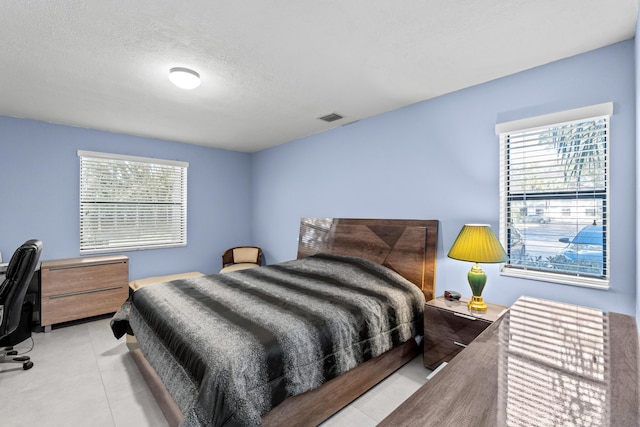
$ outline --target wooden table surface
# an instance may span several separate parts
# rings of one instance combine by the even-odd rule
[[[499,391],[499,340],[500,326],[505,320],[504,316],[482,333],[462,352],[384,420],[378,426],[399,426],[478,427],[494,427],[499,425],[498,395]],[[623,427],[640,426],[640,418],[639,414],[640,402],[638,366],[638,331],[633,317],[616,313],[604,314],[604,337],[608,336],[608,357],[606,369],[609,373],[609,389],[607,393],[610,425]]]

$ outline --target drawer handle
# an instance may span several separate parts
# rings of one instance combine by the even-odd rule
[[[89,290],[81,291],[77,292],[62,294],[50,296],[49,299],[53,299],[64,298],[68,297],[99,292],[107,291],[111,290],[120,289],[123,287],[121,286],[113,286],[115,287],[111,287]]]
[[[453,341],[454,344],[461,347],[465,348],[468,346],[466,345],[456,341]]]
[[[459,313],[456,312],[452,313],[456,316],[464,318],[470,320],[477,320],[477,318],[472,316]]]

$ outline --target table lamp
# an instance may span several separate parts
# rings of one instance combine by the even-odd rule
[[[475,311],[487,311],[487,306],[481,295],[486,283],[487,278],[484,272],[478,263],[498,263],[507,261],[508,257],[504,249],[491,229],[489,225],[483,224],[465,224],[456,239],[448,254],[449,258],[476,263],[468,274],[468,281],[472,291],[473,297],[468,303],[468,309]]]

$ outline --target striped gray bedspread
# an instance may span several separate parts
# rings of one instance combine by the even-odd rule
[[[121,334],[126,326],[134,332],[144,355],[157,372],[185,416],[182,426],[260,425],[260,417],[288,397],[308,391],[370,359],[422,333],[424,296],[418,288],[393,271],[365,259],[320,254],[298,260],[220,275],[205,276],[159,284],[139,289],[114,317],[112,327],[116,335]]]

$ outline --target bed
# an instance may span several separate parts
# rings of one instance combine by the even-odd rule
[[[135,334],[137,344],[131,347],[136,360],[170,424],[187,426],[206,425],[317,425],[415,356],[419,350],[414,336],[422,335],[422,312],[425,299],[433,296],[438,221],[304,218],[301,222],[297,260],[223,275],[213,275],[161,283],[138,290],[115,316],[112,326],[117,336],[125,331]]]

